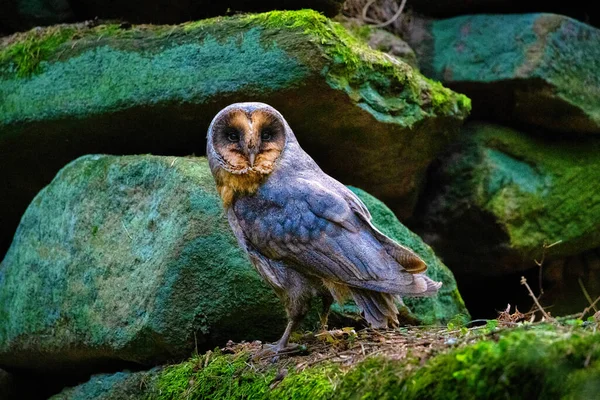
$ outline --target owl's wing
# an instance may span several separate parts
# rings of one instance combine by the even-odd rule
[[[247,239],[255,249],[268,258],[284,261],[299,271],[320,277],[325,280],[365,289],[391,293],[421,295],[436,290],[440,287],[423,275],[415,273],[424,271],[426,267],[423,261],[411,251],[403,247],[377,230],[370,222],[370,215],[361,201],[345,187],[329,186],[307,179],[294,179],[260,199],[254,199],[252,203],[238,202],[234,207],[234,212]]]

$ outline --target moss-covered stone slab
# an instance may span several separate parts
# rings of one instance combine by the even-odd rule
[[[472,276],[504,274],[535,267],[534,259],[549,261],[577,254],[600,246],[600,192],[597,187],[600,180],[600,140],[595,137],[581,138],[577,141],[564,139],[536,137],[497,125],[475,122],[465,126],[464,140],[453,148],[432,176],[422,212],[424,222],[423,235],[455,272]]]
[[[195,357],[186,362],[146,373],[105,375],[96,377],[76,388],[67,389],[51,400],[81,400],[121,398],[109,395],[127,393],[125,389],[130,381],[129,391],[142,394],[124,399],[174,400],[182,398],[219,399],[425,399],[594,399],[600,390],[600,335],[591,329],[577,329],[572,332],[543,325],[495,333],[488,336],[469,337],[470,344],[453,349],[450,343],[436,355],[415,355],[389,350],[349,365],[327,361],[307,363],[306,357],[296,357],[284,363],[269,366],[253,365],[248,353],[226,354],[213,352]],[[463,340],[455,334],[444,333],[447,338],[459,343]],[[327,354],[335,359],[336,354]]]
[[[591,26],[565,16],[550,14],[511,14],[507,15],[473,15],[441,20],[416,20],[409,34],[405,38],[417,53],[422,72],[452,88],[467,94],[476,104],[473,110],[474,117],[533,125],[568,134],[575,132],[600,134],[600,30]]]
[[[454,138],[470,108],[470,100],[424,77],[407,65],[367,46],[315,11],[305,10],[211,19],[175,26],[134,26],[126,30],[117,25],[104,25],[92,28],[78,25],[53,27],[9,37],[0,48],[0,169],[4,177],[0,207],[2,243],[6,249],[23,211],[34,196],[64,164],[83,154],[100,153],[123,154],[202,155],[205,151],[205,133],[212,118],[223,106],[240,101],[261,101],[270,104],[283,113],[303,146],[326,171],[345,183],[362,187],[392,206],[403,217],[410,214],[429,162]]]
[[[110,156],[90,155],[79,158],[62,169],[52,183],[41,191],[24,214],[12,245],[0,267],[0,365],[7,367],[81,373],[127,362],[153,364],[187,356],[195,348],[206,348],[229,340],[275,340],[285,327],[285,313],[274,293],[260,278],[239,248],[225,218],[206,159],[147,156]],[[450,271],[436,258],[432,250],[398,222],[391,211],[379,201],[362,191],[354,189],[370,208],[376,225],[401,242],[415,249],[429,265],[429,276],[444,283],[439,296],[426,299],[405,299],[411,311],[407,317],[425,323],[444,323],[458,314],[468,315]]]

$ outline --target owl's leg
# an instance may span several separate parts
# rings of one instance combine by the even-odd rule
[[[330,310],[331,305],[333,304],[334,300],[333,296],[328,292],[324,292],[321,294],[322,308],[320,318],[321,330],[326,331],[328,330],[328,318]]]
[[[288,323],[284,332],[281,338],[274,346],[273,350],[277,353],[287,350],[294,347],[289,345],[289,339],[291,334],[300,324],[308,312],[310,307],[311,299],[311,295],[310,291],[304,290],[293,290],[288,292],[284,303],[286,307],[286,311],[288,316]]]

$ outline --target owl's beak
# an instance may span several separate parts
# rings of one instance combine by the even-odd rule
[[[250,166],[253,167],[254,165],[256,155],[254,151],[252,149],[249,154],[249,156]]]

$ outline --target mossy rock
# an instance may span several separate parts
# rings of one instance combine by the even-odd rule
[[[410,214],[429,162],[455,137],[470,108],[469,99],[425,78],[406,64],[369,48],[338,24],[311,10],[304,10],[218,18],[174,26],[135,26],[125,29],[118,25],[103,25],[91,28],[79,25],[54,27],[32,31],[6,39],[0,49],[0,165],[5,183],[0,204],[2,249],[8,247],[19,217],[34,196],[64,164],[81,155],[96,153],[123,154],[202,155],[205,151],[205,133],[213,116],[228,104],[241,101],[263,101],[282,112],[304,147],[326,171],[346,183],[362,187],[390,205],[402,218]]]
[[[570,135],[575,132],[600,134],[600,74],[600,30],[584,23],[564,16],[551,14],[512,14],[508,15],[473,15],[441,20],[415,20],[411,35],[404,37],[417,53],[421,70],[424,74],[468,95],[474,102],[473,116],[497,121],[533,125]]]
[[[493,124],[474,122],[465,126],[464,140],[452,148],[432,176],[422,210],[423,228],[419,230],[456,274],[468,274],[472,277],[503,274],[535,267],[534,260],[549,262],[556,259],[579,254],[600,246],[600,192],[596,189],[600,178],[600,140],[595,137],[581,138],[577,141],[555,138],[533,137],[524,133]]]
[[[0,267],[0,364],[6,367],[77,374],[130,363],[151,365],[187,356],[195,348],[204,349],[229,340],[275,340],[285,327],[285,313],[274,293],[260,278],[238,246],[225,218],[206,159],[148,156],[111,156],[89,155],[77,159],[61,170],[52,183],[41,191],[24,214],[12,245]],[[412,312],[407,316],[423,323],[444,323],[457,314],[468,315],[451,274],[420,239],[401,225],[388,208],[370,195],[354,189],[370,208],[376,225],[396,239],[415,249],[429,264],[429,275],[445,284],[437,298],[405,300]],[[318,320],[316,311],[309,320]]]
[[[422,363],[417,356],[397,357],[381,356],[369,357],[349,367],[326,361],[301,369],[302,360],[293,360],[284,367],[277,365],[262,369],[249,367],[249,355],[244,353],[232,354],[213,353],[193,358],[184,363],[152,371],[142,378],[143,372],[135,374],[120,374],[93,379],[76,388],[66,390],[51,400],[111,399],[110,395],[123,392],[123,386],[132,381],[140,392],[139,381],[144,380],[143,393],[131,399],[173,400],[183,398],[206,399],[398,399],[559,399],[592,399],[600,390],[600,334],[588,332],[567,332],[544,326],[530,327],[492,335],[488,340],[474,339],[473,343],[454,350],[446,350]],[[288,373],[282,375],[282,367]],[[112,384],[116,389],[107,386]]]

